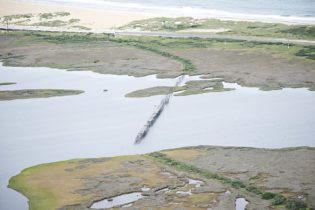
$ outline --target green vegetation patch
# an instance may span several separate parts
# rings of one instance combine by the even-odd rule
[[[33,14],[27,13],[29,14],[24,14],[8,15],[4,16],[0,19],[4,20],[8,20],[21,19],[32,18],[33,16]]]
[[[52,13],[40,13],[39,15],[40,19],[49,19],[54,17],[54,14]]]
[[[91,28],[80,25],[74,25],[70,27],[72,28],[82,30],[87,30],[85,31],[91,30]]]
[[[43,21],[31,24],[34,26],[38,26],[53,27],[58,27],[67,26],[79,23],[80,21],[80,19],[76,19],[72,18],[74,19],[69,19],[68,21],[60,20],[57,19],[48,21]],[[84,28],[84,26],[77,26],[79,27]],[[73,27],[72,25],[71,27]]]
[[[299,56],[304,57],[308,59],[315,60],[315,46],[307,46],[295,53],[296,56]]]
[[[6,85],[13,85],[17,83],[13,82],[2,82],[4,83],[0,83],[0,87],[2,84],[3,86]]]
[[[313,37],[314,39],[315,35],[315,28],[314,26],[306,25],[304,26],[291,26],[291,27],[287,29],[283,29],[282,28],[281,33],[288,34],[295,36],[298,36]]]
[[[183,71],[186,72],[190,72],[195,70],[196,68],[194,64],[188,59],[175,55],[165,51],[163,51],[157,48],[149,47],[148,45],[144,45],[137,43],[129,43],[129,44],[138,48],[143,49],[148,51],[153,52],[162,56],[165,57],[181,62],[183,66]]]
[[[100,34],[87,33],[43,32],[23,32],[24,35],[28,35],[37,39],[41,39],[45,41],[55,42],[64,44],[67,43],[84,43],[94,41],[108,41],[136,47],[145,50],[179,61],[183,64],[183,70],[187,72],[196,70],[196,66],[188,59],[173,54],[168,50],[175,49],[208,48],[225,49],[232,50],[236,49],[241,50],[252,51],[260,53],[266,53],[291,59],[292,58],[301,58],[313,61],[309,55],[310,53],[314,54],[313,47],[294,44],[288,47],[286,44],[280,43],[273,43],[253,41],[246,41],[234,40],[223,38],[222,39],[216,38],[208,38],[204,39],[200,38],[177,38],[155,37],[124,36],[115,36],[106,33]],[[23,33],[16,31],[14,32],[9,32],[13,35]],[[304,56],[306,52],[309,56]],[[297,53],[300,51],[305,53]]]
[[[60,11],[62,12],[55,12],[54,14],[57,16],[61,16],[61,17],[65,16],[69,16],[71,14],[68,12]]]
[[[177,70],[170,69],[171,74],[167,75],[167,71],[163,72],[153,71],[159,75],[172,76],[177,76],[181,74],[193,75],[198,73],[196,65],[198,61],[196,57],[191,57],[184,54],[190,50],[198,50],[201,48],[207,48],[210,50],[223,50],[232,52],[234,50],[241,54],[255,53],[258,61],[260,54],[264,55],[268,54],[276,57],[284,58],[293,63],[302,62],[298,65],[304,65],[314,64],[314,60],[310,59],[310,56],[305,56],[306,51],[308,54],[313,52],[311,46],[293,45],[288,46],[281,43],[274,43],[246,41],[240,41],[225,39],[219,39],[183,38],[148,37],[126,36],[114,36],[111,34],[96,34],[85,32],[80,33],[58,32],[27,32],[11,31],[7,32],[2,30],[0,36],[5,37],[8,33],[11,37],[16,36],[20,43],[26,44],[38,42],[44,44],[51,42],[57,45],[69,44],[69,47],[81,45],[83,47],[88,46],[92,43],[94,44],[101,43],[112,44],[137,48],[174,60],[182,64],[182,72]],[[1,57],[4,59],[4,65],[14,65],[14,61],[18,62],[19,56],[23,59],[22,54],[14,55],[7,55],[7,52],[3,52]],[[264,90],[270,90],[288,87],[287,84],[276,81],[268,82],[272,85],[262,85]],[[62,68],[69,68],[69,65],[60,66],[53,62],[41,64],[46,66]],[[207,90],[192,90],[180,94],[193,94],[209,92],[210,88]],[[310,83],[302,86],[307,87],[311,87],[313,83]],[[241,80],[236,83],[247,86]],[[207,74],[207,70],[199,73]],[[304,54],[296,53],[302,50]],[[36,66],[36,62],[29,65]],[[137,74],[137,70],[130,74]],[[96,63],[89,63],[93,66]],[[241,75],[241,77],[246,77],[246,75]],[[91,61],[100,60],[99,58]],[[222,75],[214,74],[219,77]],[[221,76],[228,79],[225,75]],[[103,65],[100,61],[100,66]],[[192,59],[196,61],[195,63]],[[220,91],[220,89],[215,90]],[[144,74],[139,75],[143,76]]]
[[[40,22],[32,24],[34,26],[38,26],[53,27],[59,27],[66,26],[68,25],[68,21],[56,20],[51,20],[53,21],[48,21]]]
[[[62,20],[58,20],[58,18],[68,16],[71,14],[68,12],[55,12],[53,13],[49,13],[29,14],[25,14],[9,15],[1,17],[0,18],[1,22],[2,22],[8,25],[12,24],[17,25],[45,26],[50,27],[58,27],[75,24],[80,22],[80,19],[69,19],[68,21]],[[34,23],[35,20],[36,22],[39,18],[40,22]],[[30,23],[33,21],[33,24]],[[44,20],[46,21],[41,21]]]
[[[22,90],[14,90],[0,91],[0,101],[9,100],[22,99],[41,98],[53,97],[58,96],[62,96],[75,95],[83,93],[85,91],[77,90],[71,90],[53,89],[26,89]]]
[[[178,62],[182,63],[183,67],[183,71],[188,73],[196,69],[195,65],[188,59],[178,56],[168,52],[161,49],[159,45],[152,45],[151,41],[148,42],[137,38],[131,37],[114,37],[109,34],[104,34],[82,33],[69,33],[47,32],[32,32],[30,35],[42,40],[60,43],[80,43],[94,41],[108,41],[117,43],[133,47],[144,50],[149,51],[167,58],[178,61]],[[34,25],[54,27],[57,26],[67,26],[69,22],[56,20],[57,21],[50,21],[42,22],[34,24]]]
[[[187,162],[194,161],[199,161],[198,158],[207,154],[199,147],[190,147],[151,153],[145,155],[123,156],[108,158],[78,159],[38,165],[25,169],[19,174],[13,177],[9,181],[9,187],[16,190],[24,195],[28,198],[30,210],[76,209],[87,209],[93,202],[114,197],[120,195],[131,192],[138,192],[145,186],[151,189],[142,194],[148,198],[139,203],[135,202],[133,208],[149,207],[153,209],[157,209],[161,206],[166,209],[183,208],[195,209],[200,204],[209,204],[211,201],[216,200],[215,205],[224,200],[217,196],[222,195],[226,192],[226,187],[230,190],[234,187],[233,194],[245,195],[253,198],[253,205],[262,199],[266,200],[266,205],[271,204],[270,208],[275,209],[304,210],[308,210],[312,209],[304,202],[290,198],[289,195],[284,196],[280,193],[274,193],[266,191],[263,187],[258,187],[252,184],[247,184],[239,180],[233,178],[229,178],[221,174],[213,173],[206,168],[202,169]],[[187,177],[204,181],[201,190],[191,191],[194,187],[187,184]],[[185,196],[179,196],[176,191],[190,191],[193,195]],[[162,194],[156,194],[159,190],[169,188],[169,191]],[[294,151],[298,148],[285,148],[286,151]],[[211,152],[216,152],[217,147],[212,147]],[[175,206],[169,205],[177,201],[179,204]],[[260,179],[261,175],[255,178]],[[225,149],[234,149],[230,148],[225,147]]]
[[[57,12],[53,13],[41,13],[37,16],[41,19],[51,19],[57,17],[61,17],[68,16],[71,14],[68,12]]]
[[[194,19],[190,17],[181,17],[173,18],[159,17],[157,18],[148,19],[144,20],[140,20],[134,21],[126,25],[121,27],[121,29],[131,29],[129,28],[136,29],[144,30],[157,31],[174,31],[186,29],[190,28],[194,28],[201,27],[202,25],[200,21],[196,19]]]
[[[167,178],[161,173],[163,170],[162,166],[150,158],[138,155],[136,156],[123,156],[111,158],[103,158],[74,160],[45,164],[40,165],[25,169],[19,174],[11,178],[9,182],[9,187],[20,192],[29,199],[29,210],[45,210],[68,209],[88,209],[94,201],[110,198],[127,193],[134,192],[139,192],[145,186],[153,190],[142,193],[146,196],[155,199],[154,190],[163,188],[166,186],[172,186],[176,189],[184,186],[185,182],[179,180],[176,173],[174,177]],[[144,205],[152,207],[152,209],[157,209],[161,202],[153,202],[148,199]],[[191,205],[199,201],[197,197],[193,201],[187,200],[185,202]],[[177,199],[175,193],[172,198]],[[162,201],[166,205],[169,201]],[[136,202],[135,207],[138,209]]]
[[[67,22],[70,24],[79,23],[80,21],[80,19],[74,18],[71,19]]]
[[[215,19],[196,19],[189,17],[180,17],[178,18],[154,18],[134,21],[126,25],[121,27],[121,29],[135,29],[147,31],[177,31],[193,29],[226,29],[217,33],[228,35],[249,36],[270,37],[274,37],[290,39],[304,39],[315,40],[315,26],[311,26],[307,25],[300,26],[272,23],[251,22],[241,21],[227,21]]]
[[[315,86],[312,86],[307,89],[310,91],[315,91]]]
[[[186,90],[180,93],[176,94],[176,96],[182,96],[198,94],[213,92],[218,92],[231,91],[235,89],[231,88],[224,88],[224,86],[222,80],[198,80],[196,81],[190,81],[186,82],[185,86]]]
[[[71,160],[65,161],[46,164],[37,165],[23,170],[19,175],[11,177],[9,181],[9,187],[13,189],[17,190],[23,194],[28,196],[26,197],[29,198],[29,202],[28,202],[30,210],[55,209],[58,205],[58,200],[54,194],[49,188],[35,186],[29,187],[27,180],[34,174],[47,170],[52,167],[52,168],[64,165],[71,165],[79,162],[79,159],[75,160]]]
[[[160,86],[156,86],[158,87],[153,87],[139,90],[131,92],[125,95],[127,97],[147,97],[159,95],[166,95],[170,93],[180,91],[186,89],[183,87],[178,87]]]

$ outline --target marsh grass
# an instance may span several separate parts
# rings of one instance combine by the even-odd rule
[[[63,96],[76,95],[84,93],[84,91],[80,90],[60,89],[23,89],[21,90],[8,90],[0,91],[0,101],[11,100],[21,99],[40,98],[46,98],[50,97]]]
[[[154,152],[147,155],[152,158],[153,158],[161,163],[175,168],[181,170],[191,173],[193,173],[208,179],[214,179],[219,181],[222,183],[239,190],[243,190],[254,194],[266,200],[271,200],[273,205],[278,206],[284,206],[290,210],[305,210],[309,209],[305,203],[301,201],[293,200],[295,199],[286,198],[280,194],[270,193],[251,185],[247,185],[242,182],[238,180],[234,180],[218,174],[207,171],[208,170],[201,169],[193,165],[188,164],[171,158],[166,155],[159,152]]]
[[[60,32],[28,32],[10,31],[10,35],[22,35],[35,39],[62,44],[69,43],[85,43],[97,41],[98,42],[112,42],[145,50],[179,62],[181,63],[183,72],[188,73],[196,70],[196,66],[192,63],[190,59],[174,54],[172,50],[203,48],[207,48],[235,50],[243,50],[249,53],[251,52],[260,53],[266,53],[289,59],[296,58],[309,62],[314,62],[314,55],[315,51],[313,46],[291,45],[289,47],[285,44],[279,43],[272,43],[253,41],[241,41],[237,40],[213,38],[214,39],[206,38],[208,39],[196,38],[177,38],[155,37],[122,36],[114,36],[111,34],[102,33],[104,34]],[[55,21],[43,25],[65,25],[69,22],[53,22]]]
[[[216,92],[231,91],[235,89],[231,88],[224,88],[222,81],[202,80],[198,80],[194,81],[189,81],[184,84],[186,85],[173,87],[169,86],[159,86],[142,89],[131,92],[125,95],[127,97],[148,97],[158,95],[163,95],[171,93],[175,93],[175,96],[183,96],[199,94],[207,93],[212,92]]]

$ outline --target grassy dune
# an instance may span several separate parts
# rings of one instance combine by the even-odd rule
[[[121,29],[137,29],[147,31],[175,31],[180,32],[184,30],[189,30],[189,29],[193,32],[194,29],[227,29],[224,31],[218,33],[221,34],[230,35],[251,36],[268,37],[272,37],[294,39],[304,39],[315,40],[315,26],[301,25],[290,25],[271,23],[252,22],[240,21],[223,21],[215,19],[196,19],[188,17],[168,18],[163,17],[161,18],[154,18],[136,21],[131,22],[131,23],[121,27]]]

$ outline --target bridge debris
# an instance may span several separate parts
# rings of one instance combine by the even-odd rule
[[[172,91],[165,96],[157,107],[155,111],[150,117],[142,128],[137,135],[134,143],[137,144],[141,143],[148,133],[150,129],[154,124],[163,111],[165,107],[169,104],[170,100],[173,95],[173,91]],[[181,84],[185,77],[185,75],[183,75],[179,77],[175,84],[174,89],[175,90],[177,86],[178,86]]]

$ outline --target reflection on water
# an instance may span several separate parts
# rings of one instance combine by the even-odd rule
[[[138,78],[126,76],[103,75],[90,72],[70,72],[45,68],[0,67],[0,74],[1,82],[18,82],[14,85],[0,86],[1,90],[33,88],[66,89],[74,89],[85,90],[84,94],[73,96],[7,101],[0,101],[0,163],[2,167],[0,174],[0,209],[22,210],[27,209],[25,198],[6,188],[9,177],[18,173],[25,168],[37,164],[81,157],[97,157],[136,154],[177,147],[200,145],[244,146],[273,148],[297,146],[315,146],[315,93],[304,89],[289,89],[268,92],[260,91],[256,88],[245,88],[232,84],[225,84],[226,87],[236,87],[235,91],[179,97],[173,97],[168,107],[154,126],[145,140],[139,145],[133,145],[134,138],[163,96],[157,96],[146,98],[125,98],[124,94],[136,90],[156,86],[174,85],[175,79],[157,79],[153,76]]]

